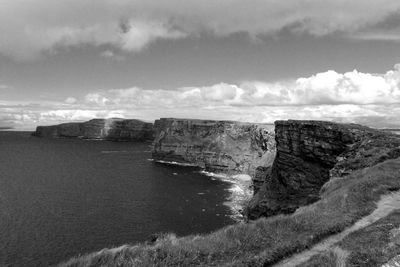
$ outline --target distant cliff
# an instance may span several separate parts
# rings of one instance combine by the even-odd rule
[[[277,151],[273,166],[261,168],[258,178],[258,186],[255,194],[247,210],[248,217],[252,219],[262,216],[269,216],[281,213],[289,213],[295,211],[298,207],[306,205],[316,201],[320,198],[320,191],[323,185],[332,179],[346,175],[356,170],[375,165],[388,159],[400,157],[400,139],[396,136],[366,127],[353,124],[341,124],[318,121],[275,121],[276,149]]]
[[[156,160],[171,161],[182,163],[191,163],[204,168],[209,171],[229,173],[246,173],[254,176],[257,166],[267,166],[272,164],[275,152],[275,144],[273,128],[271,125],[245,123],[230,121],[195,120],[185,119],[163,118],[156,121],[154,126],[155,134],[152,157]]]
[[[123,119],[114,118],[110,119],[93,119],[89,121],[80,123],[66,123],[50,126],[38,126],[33,134],[34,136],[45,137],[62,138],[62,137],[90,139],[101,139],[117,141],[138,141],[153,140],[154,137],[153,132],[153,124],[133,119]]]

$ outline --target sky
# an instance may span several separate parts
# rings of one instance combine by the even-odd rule
[[[140,0],[0,0],[0,128],[12,127],[17,130],[33,130],[36,126],[111,117],[134,118],[149,121],[162,117],[196,118],[270,123],[279,119],[309,119],[359,123],[374,127],[400,127],[400,0],[287,0],[283,1],[271,0]]]

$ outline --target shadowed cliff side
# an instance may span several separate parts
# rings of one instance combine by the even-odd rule
[[[263,216],[270,216],[282,213],[292,213],[299,207],[309,204],[318,200],[320,196],[320,189],[327,181],[350,173],[355,170],[371,166],[388,159],[400,156],[400,142],[397,136],[354,124],[341,124],[317,121],[289,121],[275,121],[276,145],[277,154],[272,166],[263,170],[264,181],[259,191],[255,194],[246,211],[248,218],[253,219]]]
[[[133,119],[126,119],[113,118],[109,119],[93,119],[89,121],[80,123],[67,123],[50,126],[38,126],[36,130],[33,134],[34,136],[45,137],[61,138],[65,137],[72,138],[95,139],[102,139],[116,141],[140,141],[153,140],[154,137],[153,132],[153,124]]]
[[[272,125],[268,125],[226,121],[195,120],[185,119],[162,118],[156,121],[154,126],[155,132],[155,138],[152,155],[153,159],[170,162],[187,163],[191,163],[212,172],[222,172],[230,174],[237,173],[244,173],[254,176],[255,170],[259,165],[266,166],[271,165],[275,154],[275,146],[273,129]]]

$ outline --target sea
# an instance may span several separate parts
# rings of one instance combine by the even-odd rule
[[[248,196],[248,178],[240,176],[231,178],[203,172],[194,167],[158,163],[151,160],[151,143],[118,142],[72,139],[53,139],[34,137],[27,132],[0,131],[0,266],[49,266],[65,261],[72,257],[108,248],[147,241],[153,234],[174,232],[179,236],[191,234],[207,233],[240,220],[238,203]]]

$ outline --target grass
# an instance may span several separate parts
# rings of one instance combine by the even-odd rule
[[[71,259],[59,266],[268,266],[292,254],[308,248],[322,239],[330,235],[341,231],[362,217],[367,215],[375,209],[375,203],[382,195],[394,190],[400,189],[400,158],[392,160],[388,160],[371,167],[356,171],[346,177],[330,181],[324,188],[321,194],[321,200],[313,204],[299,209],[293,215],[281,215],[269,218],[262,218],[249,223],[241,223],[223,228],[207,235],[194,235],[183,237],[177,237],[173,234],[165,234],[152,244],[145,244],[129,245],[116,249],[102,251]],[[334,253],[325,259],[336,260]]]
[[[396,210],[387,216],[370,225],[351,234],[341,241],[335,249],[327,251],[313,257],[308,261],[300,266],[302,267],[325,266],[340,266],[339,262],[343,262],[342,266],[352,267],[361,266],[369,267],[370,266],[381,266],[400,253],[400,210]],[[337,251],[346,253],[344,260],[340,258],[341,253]]]
[[[337,257],[336,251],[332,249],[332,250],[327,251],[315,256],[311,257],[308,261],[304,263],[297,267],[318,267],[322,266],[327,267],[332,267],[347,266],[344,264],[340,265],[339,260],[340,262],[338,255]]]
[[[339,245],[345,249],[351,252],[347,260],[348,266],[375,266],[384,264],[392,258],[400,253],[398,229],[400,225],[400,210],[394,212],[370,226],[353,233],[343,240]],[[394,232],[398,232],[395,235]]]

